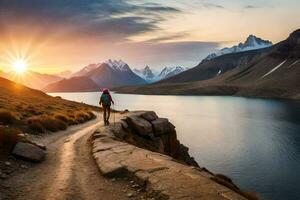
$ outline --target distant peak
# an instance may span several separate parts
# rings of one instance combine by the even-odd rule
[[[250,34],[247,38],[245,42],[243,44],[242,42],[237,45],[231,47],[227,47],[220,50],[207,56],[203,61],[211,60],[212,59],[226,54],[235,53],[253,50],[265,48],[272,46],[273,44],[272,42],[268,40],[264,40],[252,34]]]
[[[150,69],[150,68],[147,64],[145,68],[146,69]]]
[[[291,43],[298,44],[300,44],[300,29],[297,30],[290,34],[290,35],[288,39]]]
[[[130,69],[127,63],[126,63],[120,59],[118,60],[108,59],[110,60],[105,61],[104,63],[108,65],[108,66],[114,70],[119,71],[130,71]]]

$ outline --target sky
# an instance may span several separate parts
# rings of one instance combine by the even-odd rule
[[[25,59],[30,69],[39,72],[53,74],[68,70],[75,71],[91,63],[98,63],[110,59],[121,59],[129,64],[133,68],[141,68],[147,65],[153,68],[158,69],[165,67],[177,66],[192,67],[198,64],[204,57],[220,48],[233,45],[246,40],[248,35],[253,34],[264,39],[270,40],[275,43],[285,39],[293,31],[300,28],[300,0],[171,0],[40,0],[0,0],[0,69],[6,71],[11,68],[12,62],[19,58]]]

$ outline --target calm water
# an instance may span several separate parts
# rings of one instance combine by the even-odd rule
[[[125,109],[134,110],[144,109],[151,110],[155,110],[160,116],[169,118],[176,127],[179,139],[190,148],[190,152],[196,159],[200,166],[205,167],[216,173],[221,173],[229,176],[242,188],[249,191],[257,191],[263,199],[294,200],[300,199],[300,103],[269,100],[252,99],[233,97],[207,97],[185,96],[153,96],[118,94],[112,94],[116,104],[115,108],[121,110]],[[50,95],[59,96],[68,99],[95,105],[99,102],[99,93],[61,93]]]

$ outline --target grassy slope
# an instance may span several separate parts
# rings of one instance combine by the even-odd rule
[[[6,145],[10,147],[15,143],[18,138],[16,135],[22,133],[40,134],[46,132],[52,132],[66,129],[70,125],[82,123],[95,117],[92,112],[92,110],[97,110],[98,108],[75,102],[65,100],[58,97],[52,97],[40,91],[31,89],[3,78],[0,78],[0,146]]]

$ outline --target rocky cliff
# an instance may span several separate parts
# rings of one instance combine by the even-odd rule
[[[108,127],[101,127],[92,135],[92,154],[100,171],[104,176],[113,177],[129,177],[132,182],[145,190],[148,198],[155,199],[201,199],[232,200],[259,199],[255,194],[244,192],[237,187],[229,178],[223,175],[213,174],[206,169],[199,167],[193,158],[188,154],[188,148],[183,145],[178,141],[174,125],[164,118],[160,118],[153,112],[139,111],[122,114],[123,117],[114,124]]]
[[[159,118],[154,111],[139,111],[137,112],[133,112],[124,116],[124,117],[112,127],[112,130],[116,136],[123,140],[127,141],[129,143],[142,148],[152,151],[158,152],[172,157],[178,161],[189,165],[198,167],[198,165],[194,158],[190,156],[188,152],[188,148],[179,142],[174,125],[170,123],[168,119],[164,118]]]

